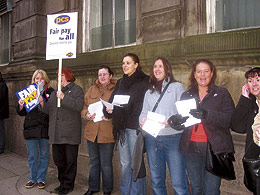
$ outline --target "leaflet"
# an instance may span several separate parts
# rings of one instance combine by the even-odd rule
[[[146,122],[144,124],[142,129],[146,131],[148,133],[155,137],[157,137],[161,129],[165,128],[165,123],[164,125],[165,120],[165,116],[160,114],[148,111],[147,118]]]
[[[102,120],[102,116],[104,115],[103,112],[103,105],[101,101],[99,101],[95,103],[89,105],[88,110],[91,115],[95,114],[94,113],[96,114],[94,119],[93,122],[103,121]]]

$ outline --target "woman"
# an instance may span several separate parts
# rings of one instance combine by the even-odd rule
[[[84,95],[83,91],[81,87],[74,83],[75,79],[74,75],[71,69],[66,67],[62,68],[61,83],[62,88],[61,91],[53,92],[51,93],[49,101],[43,105],[43,111],[49,115],[49,142],[52,146],[53,160],[58,169],[58,179],[61,185],[54,189],[54,193],[62,194],[66,194],[72,191],[74,187],[74,184],[77,171],[77,164],[78,148],[81,141],[81,112],[83,108],[84,102]],[[57,108],[57,98],[61,98],[61,107]]]
[[[100,173],[102,170],[102,188],[105,195],[110,195],[113,189],[113,170],[112,161],[114,145],[115,142],[112,131],[113,127],[112,125],[112,121],[108,120],[103,116],[102,121],[94,122],[96,114],[95,113],[91,115],[88,110],[88,106],[101,100],[100,98],[106,101],[108,101],[115,87],[116,81],[112,79],[113,73],[108,66],[101,66],[98,70],[98,79],[96,80],[94,85],[89,88],[85,96],[85,102],[84,107],[82,113],[82,119],[88,120],[85,126],[84,137],[87,139],[88,151],[90,159],[90,170],[88,184],[89,182],[89,188],[85,195],[90,195],[96,193],[100,190]]]
[[[234,107],[233,101],[227,89],[215,85],[216,75],[216,70],[214,65],[210,61],[203,59],[195,61],[192,67],[192,71],[190,75],[190,89],[184,93],[181,98],[182,100],[194,98],[197,104],[197,109],[191,109],[190,114],[196,118],[201,119],[201,123],[185,128],[180,142],[179,149],[184,155],[193,195],[210,194],[220,194],[221,178],[212,174],[206,170],[205,166],[206,160],[206,153],[207,143],[209,142],[214,153],[234,153],[234,148],[232,138],[229,129],[231,125],[231,118]]]
[[[249,70],[245,73],[245,78],[247,79],[247,83],[242,87],[242,95],[241,95],[232,117],[232,130],[238,133],[247,133],[245,149],[247,158],[252,159],[257,158],[260,154],[259,139],[260,127],[259,123],[260,119],[259,113],[260,93],[260,67],[256,67]],[[248,189],[254,192],[254,194],[260,194],[260,181],[258,178],[256,182],[257,183],[253,184],[257,188],[253,189]]]
[[[145,146],[147,154],[150,171],[152,186],[154,195],[166,195],[167,193],[165,182],[166,178],[166,162],[169,169],[171,179],[175,194],[182,195],[189,193],[183,155],[178,150],[179,142],[183,131],[177,131],[169,127],[166,120],[165,122],[166,126],[161,130],[156,138],[149,134],[145,135]],[[172,115],[177,113],[175,102],[179,100],[183,92],[185,91],[183,85],[175,80],[173,76],[170,64],[164,57],[159,57],[154,61],[149,83],[149,90],[145,93],[144,102],[141,114],[139,118],[142,127],[144,125],[148,111],[152,111],[163,90],[169,82],[170,83],[159,104],[155,112],[159,114],[164,115],[166,119]]]
[[[135,183],[132,180],[132,176],[133,172],[131,168],[131,163],[134,146],[137,138],[137,130],[139,126],[139,120],[138,120],[141,110],[143,102],[144,95],[148,87],[148,76],[144,74],[140,65],[138,55],[131,53],[129,53],[124,56],[122,61],[123,65],[122,66],[124,74],[122,78],[116,83],[115,89],[110,98],[109,102],[113,101],[115,95],[129,95],[130,97],[128,104],[123,106],[123,108],[116,106],[115,105],[113,110],[104,110],[104,114],[107,119],[112,117],[113,129],[113,133],[115,140],[119,140],[119,147],[120,159],[122,167],[121,178],[121,182],[120,187],[122,195],[141,195],[146,194],[145,178],[138,179]]]
[[[24,104],[24,100],[21,99],[18,101],[17,112],[20,116],[25,116],[24,125],[24,130],[23,132],[26,144],[28,156],[30,175],[29,180],[25,186],[28,189],[33,188],[37,183],[39,189],[45,188],[45,183],[49,160],[49,149],[48,136],[49,116],[41,111],[40,111],[39,107],[36,107],[27,114]],[[50,95],[53,90],[50,86],[50,81],[45,71],[43,70],[36,70],[32,77],[32,83],[39,85],[41,82],[44,86],[43,90],[41,93],[45,101],[48,101]],[[42,104],[43,99],[40,97],[40,104]],[[38,157],[40,153],[39,163],[38,161]]]

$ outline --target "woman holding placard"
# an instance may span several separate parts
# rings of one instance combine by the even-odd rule
[[[220,194],[221,177],[213,174],[206,169],[206,155],[207,147],[210,146],[214,154],[228,154],[233,155],[234,151],[233,143],[230,131],[232,113],[234,109],[234,103],[227,89],[215,85],[216,75],[216,68],[210,61],[203,59],[196,61],[193,65],[189,80],[190,80],[190,88],[182,95],[181,100],[195,99],[196,103],[196,109],[191,109],[190,114],[194,117],[201,120],[201,122],[185,128],[182,123],[182,118],[180,115],[171,117],[168,121],[170,125],[174,126],[176,125],[184,128],[183,135],[180,142],[179,150],[184,154],[189,178],[191,185],[193,195],[208,194]]]
[[[129,102],[121,107],[117,106],[114,106],[113,110],[109,109],[104,109],[104,113],[107,119],[112,117],[113,129],[113,133],[115,140],[119,141],[119,147],[120,159],[122,167],[121,178],[121,182],[120,187],[122,195],[141,195],[146,194],[146,189],[145,178],[138,179],[135,183],[132,180],[133,172],[131,168],[132,155],[138,132],[139,124],[138,118],[140,114],[143,102],[144,95],[148,87],[148,76],[143,72],[137,55],[132,53],[128,53],[123,57],[122,64],[124,75],[117,83],[109,101],[111,103],[116,95],[125,95],[130,96]]]
[[[108,101],[113,91],[117,81],[112,79],[113,73],[109,67],[104,65],[98,69],[98,78],[95,82],[93,86],[90,87],[85,95],[85,102],[84,107],[82,111],[82,118],[86,120],[84,131],[84,137],[87,139],[88,151],[90,159],[89,168],[89,178],[88,183],[89,188],[85,195],[90,195],[96,193],[100,190],[100,173],[102,173],[102,188],[105,195],[110,195],[113,189],[113,168],[112,163],[113,151],[115,142],[112,131],[113,127],[112,125],[112,121],[107,119],[102,115],[99,114],[99,111],[102,112],[103,108],[100,98],[106,101]],[[98,110],[94,113],[89,109],[94,106],[96,106]]]
[[[29,189],[34,187],[37,183],[39,189],[45,188],[45,183],[48,166],[49,160],[49,145],[48,141],[49,137],[48,136],[49,116],[41,111],[40,107],[36,107],[27,114],[24,104],[24,100],[20,99],[18,102],[17,113],[21,116],[25,116],[24,125],[24,130],[23,132],[26,143],[29,164],[30,176],[29,181],[26,183],[25,188]],[[41,70],[36,70],[32,77],[32,83],[34,83],[38,86],[43,85],[44,86],[39,97],[39,104],[43,104],[42,100],[43,101],[48,101],[49,98],[52,91],[55,91],[50,86],[50,81],[45,71]],[[39,162],[38,164],[38,157],[40,153]]]
[[[61,71],[62,75],[61,76],[61,91],[53,91],[48,102],[44,103],[43,107],[43,111],[49,115],[49,142],[52,146],[53,160],[58,169],[58,178],[60,185],[54,189],[54,193],[61,194],[66,194],[74,190],[74,185],[77,172],[77,161],[79,145],[81,142],[81,128],[82,124],[81,119],[81,112],[83,108],[84,102],[84,94],[82,88],[74,82],[76,80],[74,74],[70,68],[63,67]],[[57,107],[57,98],[61,98],[61,107]],[[55,73],[58,74],[58,71]]]
[[[145,137],[145,146],[147,154],[150,171],[152,186],[154,195],[166,195],[167,193],[165,181],[166,179],[166,163],[167,163],[169,170],[173,188],[174,190],[174,194],[188,195],[189,193],[183,155],[178,150],[179,142],[182,135],[182,131],[179,131],[168,126],[167,119],[172,115],[177,114],[177,110],[175,104],[176,101],[180,100],[181,95],[185,90],[182,84],[174,79],[169,61],[163,57],[158,57],[154,61],[149,81],[149,90],[145,93],[144,102],[141,114],[139,118],[141,126],[149,133]],[[149,115],[154,113],[158,114],[151,120],[154,121],[160,118],[165,118],[158,122],[158,126],[161,122],[163,126],[155,132],[155,125],[149,125]]]

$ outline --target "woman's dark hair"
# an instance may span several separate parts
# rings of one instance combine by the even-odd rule
[[[63,73],[65,77],[67,81],[68,82],[74,82],[76,80],[74,74],[70,68],[64,67],[62,69],[62,75]],[[56,74],[58,75],[58,71],[60,70],[57,70]]]
[[[135,62],[133,63],[138,63],[137,69],[135,70],[140,71],[142,70],[142,66],[141,68],[139,57],[135,54],[133,53],[129,53],[125,55],[124,55],[122,59],[122,62],[124,58],[128,56],[132,58],[131,59]]]
[[[205,64],[209,65],[211,72],[213,72],[213,75],[209,84],[209,86],[216,83],[215,82],[217,76],[216,69],[212,62],[208,60],[204,59],[200,59],[196,61],[195,62],[192,66],[192,71],[189,78],[190,84],[189,88],[190,87],[198,87],[198,84],[195,78],[194,73],[195,75],[197,65],[201,63],[205,63]]]
[[[98,70],[99,71],[101,69],[107,69],[110,76],[111,74],[113,77],[114,74],[112,70],[111,70],[109,66],[103,65],[101,65]]]
[[[245,73],[245,78],[248,79],[250,77],[260,76],[260,67],[256,67],[254,68],[253,68],[249,70]]]
[[[165,78],[168,79],[169,77],[169,82],[176,82],[176,80],[173,75],[171,65],[170,63],[166,58],[162,57],[158,57],[154,60],[150,75],[149,82],[149,88],[151,91],[152,94],[156,89],[157,91],[156,86],[157,86],[156,84],[157,80],[155,76],[154,77],[153,69],[154,65],[157,60],[161,60],[163,64],[165,73]]]

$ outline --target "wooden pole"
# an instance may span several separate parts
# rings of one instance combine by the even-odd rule
[[[58,79],[58,91],[61,91],[61,82],[62,68],[62,58],[59,58],[59,64]],[[60,107],[61,105],[61,100],[59,97],[57,100],[57,107]]]

